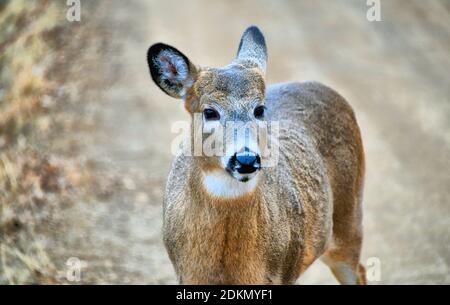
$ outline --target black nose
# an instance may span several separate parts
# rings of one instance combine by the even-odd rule
[[[261,165],[260,164],[260,156],[255,153],[251,151],[246,147],[240,152],[235,154],[236,163],[237,163],[235,167],[239,173],[244,174],[249,174],[254,172],[259,169],[260,169]]]

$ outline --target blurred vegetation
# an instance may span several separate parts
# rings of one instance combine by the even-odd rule
[[[49,52],[48,45],[43,38],[46,32],[58,26],[58,11],[55,6],[57,2],[43,1],[33,1],[19,0],[3,2],[0,18],[0,101],[0,147],[4,147],[13,143],[19,139],[21,135],[26,134],[31,119],[44,110],[43,98],[50,89],[50,85],[44,77],[46,56]]]
[[[53,283],[58,281],[53,265],[44,249],[47,241],[39,236],[39,223],[48,221],[56,203],[52,203],[52,194],[62,198],[66,188],[62,172],[62,167],[57,161],[40,153],[27,145],[27,139],[35,129],[49,129],[48,120],[42,120],[43,116],[51,110],[50,95],[54,87],[46,76],[47,71],[51,65],[54,52],[51,48],[53,36],[49,34],[65,26],[63,10],[64,1],[51,1],[45,0],[37,1],[23,0],[5,1],[1,0],[0,5],[0,283]]]

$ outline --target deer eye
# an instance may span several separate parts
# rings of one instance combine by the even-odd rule
[[[264,118],[265,106],[261,105],[259,106],[257,106],[254,110],[254,114],[255,118],[259,119],[263,119]]]
[[[203,111],[204,116],[206,120],[220,120],[220,115],[216,110],[209,108]]]

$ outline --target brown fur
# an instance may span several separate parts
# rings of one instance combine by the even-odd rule
[[[222,69],[196,67],[192,83],[185,97],[185,108],[192,114],[203,111],[205,105],[214,105],[220,108],[228,119],[252,120],[248,115],[257,100],[267,106],[266,119],[280,121],[280,157],[277,166],[262,169],[254,179],[259,179],[254,190],[236,198],[221,198],[209,193],[202,182],[204,173],[224,170],[218,157],[191,157],[183,154],[175,158],[168,180],[164,203],[164,242],[181,283],[186,284],[291,284],[320,256],[342,284],[365,284],[364,267],[359,263],[362,240],[362,195],[364,171],[364,153],[359,129],[352,109],[344,99],[332,89],[315,82],[278,84],[265,88],[262,54],[256,64],[243,64],[238,61]],[[251,53],[246,52],[246,62]],[[249,41],[242,48],[252,45]]]
[[[293,283],[304,270],[316,259],[324,253],[327,262],[341,282],[347,282],[346,278],[339,275],[340,270],[333,264],[343,264],[356,273],[358,266],[362,239],[361,216],[361,198],[364,163],[362,146],[358,128],[352,111],[344,99],[328,88],[317,83],[293,83],[271,87],[265,104],[271,109],[272,119],[287,120],[282,136],[281,149],[292,153],[281,157],[279,167],[263,169],[257,191],[237,199],[231,200],[211,197],[202,187],[200,171],[212,169],[202,167],[204,157],[180,157],[175,161],[167,188],[164,233],[167,248],[182,283],[242,283]],[[364,282],[362,275],[358,275],[358,282]],[[270,108],[273,103],[277,103],[277,107]],[[304,130],[299,136],[296,130]]]

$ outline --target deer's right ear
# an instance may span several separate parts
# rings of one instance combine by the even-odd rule
[[[150,47],[147,53],[147,59],[152,78],[157,85],[165,92],[169,95],[176,98],[184,98],[188,90],[193,84],[196,78],[197,71],[195,67],[186,56],[175,48],[162,43],[157,43]]]

